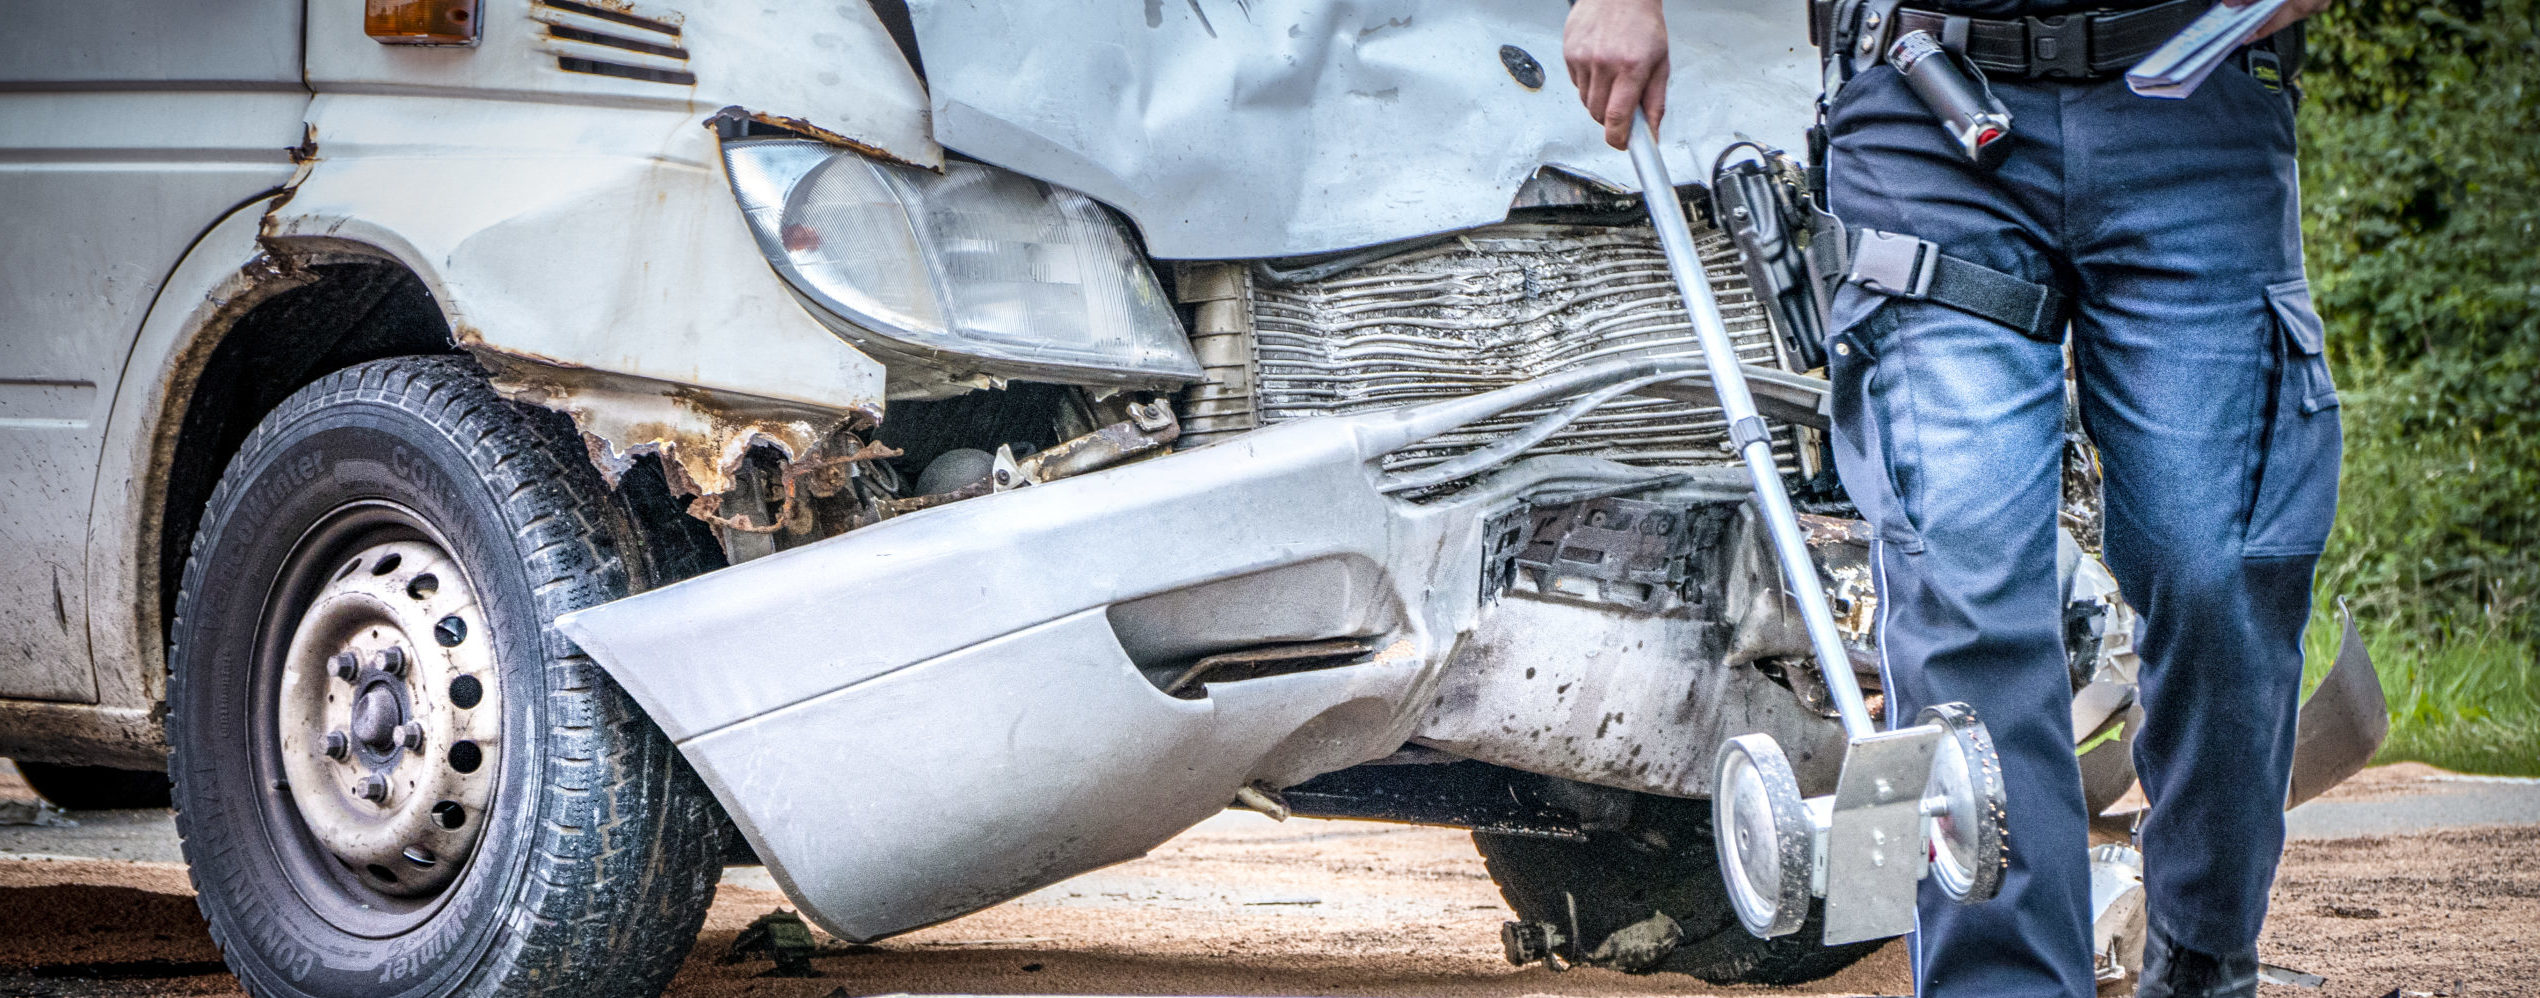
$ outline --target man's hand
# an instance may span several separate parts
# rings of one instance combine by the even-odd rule
[[[1618,149],[1626,148],[1633,108],[1644,109],[1654,131],[1662,116],[1669,65],[1666,30],[1659,0],[1578,0],[1565,22],[1563,54],[1569,75],[1591,116],[1605,126],[1607,143]]]
[[[2329,6],[2330,0],[2289,0],[2248,38],[2243,40],[2243,44],[2261,39],[2317,13]],[[2227,5],[2233,7],[2245,7],[2257,0],[2222,0]],[[1573,20],[1577,17],[1574,11]]]

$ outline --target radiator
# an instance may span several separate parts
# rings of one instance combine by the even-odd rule
[[[1625,356],[1700,356],[1700,345],[1677,296],[1653,231],[1646,227],[1515,223],[1481,229],[1314,281],[1269,284],[1243,264],[1183,265],[1181,298],[1197,304],[1193,339],[1211,379],[1183,397],[1184,446],[1198,446],[1250,428],[1316,415],[1344,414],[1463,396],[1532,379],[1572,365]],[[1591,455],[1639,465],[1680,466],[1736,463],[1718,408],[1628,395],[1583,418],[1525,453]],[[1739,264],[1729,236],[1696,220],[1696,245],[1738,354],[1744,363],[1785,369],[1789,362]],[[1387,470],[1423,467],[1483,444],[1551,407],[1521,409],[1390,456]],[[1795,469],[1790,428],[1777,426],[1773,444],[1786,472]]]

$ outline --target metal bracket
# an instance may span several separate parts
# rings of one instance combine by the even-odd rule
[[[1759,442],[1770,443],[1770,433],[1761,417],[1751,415],[1739,419],[1731,423],[1728,429],[1732,444],[1742,452],[1749,445]]]
[[[1482,523],[1483,547],[1480,596],[1485,603],[1494,602],[1516,582],[1519,559],[1531,538],[1533,525],[1533,506],[1524,502],[1519,502],[1484,519]]]
[[[1929,859],[1923,834],[1923,801],[1937,748],[1945,733],[1935,725],[1918,726],[1851,739],[1836,789],[1825,849],[1820,852],[1825,864],[1825,945],[1897,936],[1913,930],[1915,924],[1917,888]]]
[[[1001,493],[1029,485],[1033,483],[1013,454],[1012,445],[1000,445],[994,456],[990,480],[992,493]]]
[[[992,492],[1002,492],[1096,471],[1163,449],[1179,438],[1181,429],[1168,403],[1160,400],[1127,405],[1127,419],[1017,459],[1008,444],[999,446],[991,472]]]
[[[1913,236],[1865,228],[1860,230],[1860,241],[1853,251],[1848,281],[1871,291],[1911,299],[1927,299],[1941,253],[1935,243]]]
[[[1514,568],[1528,574],[1538,591],[1656,611],[1668,609],[1685,596],[1678,591],[1688,577],[1691,552],[1714,544],[1727,514],[1696,505],[1658,503],[1614,497],[1603,497],[1563,506],[1536,506],[1531,509],[1531,526],[1514,557]]]

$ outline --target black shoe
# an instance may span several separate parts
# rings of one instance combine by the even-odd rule
[[[2258,981],[2258,961],[2253,947],[2226,955],[2213,955],[2178,945],[2156,927],[2147,932],[2142,973],[2135,998],[2255,998]]]

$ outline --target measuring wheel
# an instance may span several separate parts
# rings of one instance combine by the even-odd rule
[[[1740,921],[1755,937],[1772,938],[1796,932],[1807,918],[1811,902],[1812,822],[1793,771],[1784,754],[1768,735],[1751,734],[1729,739],[1719,751],[1713,801],[1715,841],[1722,875]]]
[[[1962,705],[1928,709],[1914,727],[1879,732],[1871,720],[1760,417],[1688,232],[1684,212],[1646,116],[1634,112],[1629,150],[1654,229],[1699,339],[1732,440],[1749,471],[1757,509],[1809,638],[1815,662],[1848,736],[1843,766],[1833,795],[1803,800],[1784,757],[1767,735],[1742,735],[1723,745],[1713,788],[1721,865],[1742,922],[1759,937],[1783,935],[1800,926],[1812,890],[1826,897],[1824,939],[1841,944],[1901,934],[1914,928],[1916,882],[1928,875],[1960,901],[1981,902],[1998,891],[2003,865],[2003,792],[1999,761],[1981,724]]]
[[[1966,704],[1948,703],[1926,707],[1918,716],[1918,724],[1937,725],[1945,731],[1935,750],[1924,803],[1927,842],[1931,845],[1930,879],[1950,897],[1962,903],[1980,903],[1997,895],[2007,863],[2005,798],[2001,765],[1986,728]]]

